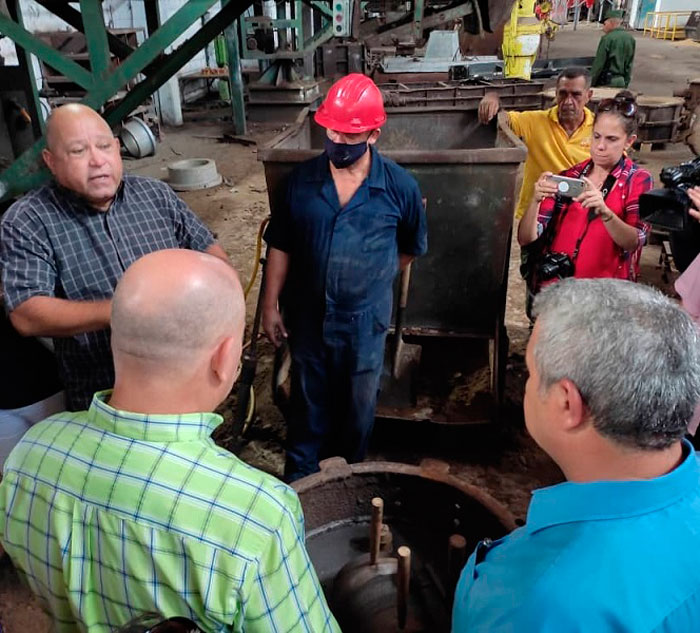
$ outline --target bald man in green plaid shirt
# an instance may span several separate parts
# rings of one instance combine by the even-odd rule
[[[235,271],[220,260],[198,252],[165,250],[143,257],[126,272],[115,293],[112,312],[112,340],[117,378],[113,391],[97,393],[88,412],[58,414],[34,426],[14,449],[6,463],[0,490],[0,542],[54,619],[57,632],[109,633],[142,612],[155,611],[167,617],[178,615],[193,619],[203,631],[300,632],[335,632],[340,630],[328,607],[305,548],[303,515],[297,495],[287,485],[249,466],[215,444],[209,435],[223,420],[211,412],[229,393],[239,366],[244,320],[243,297]]]

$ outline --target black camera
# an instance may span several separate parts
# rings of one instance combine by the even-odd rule
[[[688,225],[688,211],[692,203],[686,191],[692,187],[700,185],[700,157],[694,159],[675,166],[663,168],[659,177],[666,188],[660,189],[655,189],[641,195],[639,200],[641,217],[656,226],[673,231],[685,231]]]
[[[683,163],[675,167],[669,167],[663,168],[660,174],[661,181],[668,187],[674,187],[684,191],[693,186],[700,185],[700,157]]]
[[[556,278],[561,279],[573,276],[574,272],[574,265],[571,259],[566,253],[556,252],[545,253],[539,265],[537,271],[538,278],[540,282],[548,281]]]

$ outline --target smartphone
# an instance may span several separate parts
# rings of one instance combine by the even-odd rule
[[[575,198],[581,194],[584,190],[586,185],[585,181],[582,179],[573,178],[556,175],[552,175],[548,179],[558,184],[556,185],[560,194],[568,198]]]

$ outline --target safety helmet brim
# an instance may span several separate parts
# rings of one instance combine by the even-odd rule
[[[341,121],[336,118],[329,115],[322,104],[314,114],[314,119],[317,124],[325,128],[342,133],[361,133],[381,128],[386,122],[387,118],[385,113],[382,117],[378,117],[376,121],[371,124],[361,122],[359,119],[352,119],[349,121]]]

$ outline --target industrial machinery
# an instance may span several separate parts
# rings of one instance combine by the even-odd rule
[[[21,94],[5,98],[6,119],[12,116],[13,100],[18,103],[28,127],[6,130],[2,157],[9,165],[0,175],[0,199],[6,200],[40,184],[48,176],[38,160],[43,146],[43,125],[30,55],[34,55],[45,65],[85,92],[81,102],[101,111],[112,126],[116,126],[177,72],[195,54],[223,31],[225,35],[234,124],[240,134],[246,129],[240,58],[257,60],[267,66],[257,83],[250,85],[250,104],[271,106],[291,102],[305,106],[313,104],[322,94],[316,77],[332,77],[354,71],[363,72],[378,54],[414,51],[425,43],[431,29],[453,27],[456,20],[469,32],[478,34],[495,30],[506,22],[513,6],[511,0],[412,0],[407,3],[396,0],[373,0],[365,4],[355,0],[315,0],[284,3],[229,0],[216,12],[216,0],[188,0],[162,25],[157,1],[143,3],[146,17],[146,39],[138,46],[131,45],[107,29],[101,0],[79,0],[80,11],[67,1],[38,0],[39,4],[82,34],[87,50],[82,60],[73,59],[24,28],[19,0],[7,0],[6,11],[0,11],[0,34],[12,39],[18,49],[21,67],[4,72],[6,86],[18,87]],[[164,52],[194,24],[199,30],[170,52]]]
[[[320,472],[293,483],[304,510],[307,533],[307,548],[329,602],[342,630],[374,633],[413,632],[447,633],[450,629],[450,617],[455,585],[467,558],[481,539],[500,538],[516,527],[509,511],[487,493],[452,474],[447,464],[437,460],[424,460],[417,466],[387,462],[371,462],[349,465],[341,457],[322,461]]]
[[[514,78],[530,79],[533,65],[536,58],[540,42],[540,35],[543,30],[543,23],[539,21],[535,14],[535,8],[536,0],[515,0],[510,18],[504,29],[502,49],[505,66],[505,77]]]
[[[283,7],[269,8],[265,2],[262,7],[263,15],[247,16],[240,21],[244,58],[263,60],[304,59],[333,38],[339,38],[332,43],[343,48],[353,44],[366,48],[360,59],[356,57],[354,47],[346,48],[349,54],[341,57],[345,65],[332,68],[328,64],[333,53],[327,49],[322,52],[319,75],[329,77],[350,72],[362,72],[363,68],[356,65],[374,49],[390,48],[405,52],[412,52],[426,44],[429,31],[446,27],[451,29],[455,22],[470,16],[477,21],[477,27],[470,25],[467,29],[475,32],[490,31],[505,22],[511,10],[511,1],[483,0],[414,0],[408,3],[395,0],[373,0],[367,3],[360,3],[353,0],[337,0],[329,5],[317,0],[307,3],[297,0],[290,4],[291,15],[282,14]],[[338,64],[342,61],[339,55],[333,62]]]
[[[245,16],[240,22],[243,58],[270,63],[259,79],[249,85],[249,114],[253,120],[273,119],[292,122],[304,107],[311,107],[320,102],[321,92],[319,85],[322,78],[330,79],[353,72],[372,73],[389,57],[403,63],[410,62],[414,69],[423,58],[409,58],[400,56],[413,53],[428,42],[429,34],[435,35],[438,29],[447,29],[444,35],[453,36],[459,49],[459,34],[452,30],[455,24],[474,33],[482,33],[503,24],[510,11],[510,1],[464,0],[414,0],[409,3],[385,0],[364,3],[354,0],[337,0],[329,5],[319,1],[309,2],[297,1],[289,4],[289,14],[285,13],[284,5],[262,6],[263,15]],[[430,44],[425,54],[429,58]]]
[[[314,76],[332,78],[352,72],[373,72],[387,57],[409,63],[415,67],[431,56],[429,36],[442,29],[446,37],[453,35],[462,53],[467,53],[470,45],[460,33],[482,35],[486,32],[499,31],[510,17],[504,36],[504,54],[520,60],[526,48],[528,57],[536,53],[541,25],[534,13],[534,0],[511,2],[479,0],[413,0],[408,3],[389,0],[376,0],[366,3],[353,0],[341,0],[331,3],[331,11],[321,2],[304,3],[298,0],[289,5],[290,15],[285,15],[281,4],[272,9],[263,2],[263,15],[245,16],[240,23],[244,58],[270,61],[273,68],[265,71],[259,82],[260,86],[284,86]],[[507,68],[513,75],[527,78],[529,65],[515,61]],[[256,101],[257,85],[251,85],[251,102]],[[416,56],[416,51],[426,45],[425,58]],[[315,63],[312,58],[315,49],[319,50]],[[303,59],[303,67],[291,63]],[[530,51],[533,40],[536,48]]]
[[[161,24],[157,2],[144,3],[149,36],[139,47],[132,47],[109,32],[106,26],[101,0],[80,0],[80,12],[67,1],[38,0],[42,6],[83,34],[87,43],[88,59],[81,65],[24,28],[19,0],[6,0],[7,11],[0,11],[0,34],[11,38],[17,47],[20,64],[16,71],[18,78],[15,82],[2,81],[3,85],[20,86],[21,96],[17,99],[31,118],[32,142],[28,148],[24,147],[24,137],[16,132],[12,153],[3,155],[6,161],[14,160],[0,175],[0,200],[6,200],[39,184],[48,177],[47,170],[40,165],[39,158],[43,146],[43,120],[38,114],[40,109],[30,53],[86,91],[81,102],[96,109],[104,109],[104,118],[114,127],[168,80],[197,52],[222,31],[227,32],[234,61],[238,56],[235,34],[229,27],[250,4],[250,0],[232,0],[222,3],[221,8],[192,35],[168,54],[164,51],[194,24],[200,25],[202,17],[217,4],[216,0],[188,0],[166,21]],[[113,98],[130,82],[134,82],[130,90],[116,103]],[[1,72],[7,80],[10,72],[6,66]],[[240,85],[240,77],[234,77],[231,84]],[[232,73],[241,68],[232,64]]]

